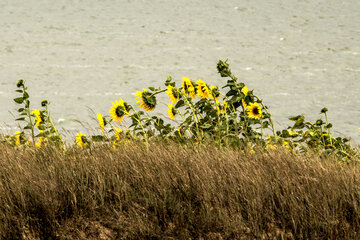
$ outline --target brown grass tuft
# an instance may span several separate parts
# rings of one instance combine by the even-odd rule
[[[210,146],[197,148],[172,144],[151,143],[148,149],[140,144],[131,143],[116,151],[106,146],[96,147],[90,151],[69,148],[65,154],[52,146],[39,150],[34,149],[20,150],[0,144],[0,239],[7,239],[220,239],[359,239],[360,221],[360,169],[358,164],[340,165],[335,159],[329,158],[323,159],[315,155],[303,156],[296,156],[282,149],[269,153],[258,152],[252,155],[229,149],[217,149]]]

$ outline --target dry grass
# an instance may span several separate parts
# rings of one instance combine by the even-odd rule
[[[40,150],[29,149],[22,151],[0,144],[0,239],[7,239],[356,239],[360,237],[360,178],[360,168],[358,164],[340,166],[333,158],[322,159],[317,156],[295,156],[282,149],[268,154],[260,152],[252,155],[233,150],[221,150],[209,147],[203,148],[186,147],[175,144],[150,144],[149,150],[141,145],[131,143],[115,151],[105,146],[95,147],[91,152],[72,148],[63,153],[51,147]]]

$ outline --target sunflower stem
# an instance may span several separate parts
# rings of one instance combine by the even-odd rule
[[[271,115],[266,106],[265,107],[262,101],[263,100],[258,97],[259,96],[254,95],[260,102],[261,105],[269,117],[269,120],[272,128],[273,134],[274,138],[275,136],[275,140],[277,139],[277,135],[275,129],[274,124],[272,120]]]
[[[327,127],[329,138],[330,138],[330,142],[331,146],[333,146],[332,142],[332,138],[330,130],[331,129]],[[328,121],[327,113],[325,112],[324,111],[327,126],[328,126],[329,122]]]
[[[132,110],[133,110],[135,114],[137,117],[138,118],[134,118],[139,124],[141,128],[145,138],[146,145],[148,148],[148,137],[147,133],[146,133],[140,117],[140,116],[136,110],[130,105]],[[134,128],[134,132],[135,130],[137,128]]]
[[[187,104],[190,108],[192,112],[195,119],[195,123],[197,131],[197,132],[200,136],[199,126],[198,128],[198,122],[199,120],[197,114],[196,114],[192,104],[190,102],[187,97],[188,96],[184,96],[183,94],[184,99],[186,100]]]
[[[27,113],[28,119],[29,117],[29,122],[31,126],[31,132],[32,142],[35,147],[35,141],[34,126],[32,121],[32,117],[30,111],[30,102],[26,97],[25,102],[25,108]],[[26,93],[26,89],[25,84],[22,85],[23,91],[23,93]]]
[[[151,97],[160,93],[167,91],[167,89],[161,89],[163,90],[159,90],[151,93],[150,97]]]

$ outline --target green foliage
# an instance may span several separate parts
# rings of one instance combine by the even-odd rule
[[[50,103],[46,100],[44,100],[40,103],[43,109],[39,110],[36,109],[30,110],[30,97],[24,80],[20,79],[16,85],[18,89],[15,92],[20,93],[21,97],[14,98],[14,101],[21,106],[18,110],[19,117],[15,120],[17,121],[25,122],[25,126],[23,126],[21,132],[9,137],[11,143],[18,146],[27,145],[29,142],[26,137],[25,132],[28,129],[31,133],[31,143],[39,147],[46,142],[50,141],[54,143],[59,147],[63,148],[64,147],[61,136],[55,127],[51,119],[50,114],[48,110],[48,106]],[[15,141],[11,141],[11,139],[15,139]]]

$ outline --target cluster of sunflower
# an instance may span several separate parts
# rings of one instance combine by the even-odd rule
[[[210,142],[225,146],[241,148],[251,153],[260,146],[263,150],[270,150],[279,147],[284,147],[295,153],[305,152],[311,149],[329,154],[334,154],[343,160],[352,159],[359,154],[349,144],[346,138],[334,138],[329,130],[332,126],[328,121],[325,107],[321,112],[325,114],[326,122],[320,119],[314,124],[305,121],[302,115],[290,118],[295,124],[281,131],[276,131],[268,108],[259,97],[242,82],[239,82],[237,77],[233,75],[227,61],[219,61],[217,67],[219,74],[228,79],[223,88],[228,90],[224,94],[219,91],[219,87],[211,85],[200,79],[196,81],[183,77],[179,87],[169,75],[164,83],[165,88],[154,88],[144,89],[135,93],[135,100],[139,105],[137,110],[122,99],[114,101],[109,111],[110,115],[105,116],[98,114],[99,125],[103,135],[92,136],[88,138],[81,132],[77,134],[76,141],[80,147],[89,147],[91,142],[111,142],[114,148],[131,140],[139,139],[145,141],[151,138],[171,139],[177,141],[191,141],[197,144]],[[165,92],[170,100],[167,109],[169,120],[164,120],[157,116],[150,116],[144,112],[153,111],[157,106],[157,95]],[[122,125],[125,118],[131,121],[130,126]],[[124,127],[127,131],[121,131]]]
[[[293,126],[290,126],[286,129],[276,132],[286,147],[299,152],[306,152],[310,149],[330,155],[332,154],[338,156],[342,163],[353,159],[360,159],[359,152],[352,148],[349,143],[351,139],[339,137],[334,137],[331,132],[332,124],[328,120],[327,113],[328,109],[324,107],[321,109],[320,114],[323,114],[325,119],[319,118],[314,123],[310,121],[306,121],[303,115],[294,116],[289,118],[289,120],[294,122]]]
[[[331,133],[332,124],[328,122],[327,109],[323,108],[320,112],[325,115],[325,120],[319,119],[314,123],[306,121],[303,115],[288,118],[295,123],[282,131],[276,131],[268,107],[264,105],[261,99],[232,73],[228,63],[220,60],[216,66],[221,77],[227,78],[226,84],[222,88],[227,90],[226,94],[219,91],[219,87],[211,85],[200,79],[196,81],[183,76],[181,84],[177,86],[175,81],[168,75],[163,88],[150,88],[135,92],[135,101],[139,104],[136,108],[122,99],[115,100],[110,108],[107,115],[97,114],[101,134],[88,137],[80,131],[76,136],[75,143],[82,148],[90,148],[92,144],[111,144],[115,150],[118,146],[134,141],[142,141],[146,143],[151,139],[169,139],[180,142],[192,142],[196,144],[214,143],[220,146],[227,146],[239,148],[252,153],[259,147],[265,150],[270,150],[281,146],[289,149],[294,153],[306,152],[310,149],[327,154],[334,154],[344,161],[355,158],[360,159],[359,153],[350,146],[349,139],[339,137],[335,138]],[[29,95],[23,80],[19,80],[16,91],[22,95],[14,99],[16,103],[24,105],[18,109],[20,116],[17,120],[26,122],[26,126],[12,136],[8,136],[4,141],[17,146],[33,144],[39,148],[50,141],[60,146],[64,146],[59,133],[52,123],[48,109],[48,103],[45,99],[41,104],[43,109],[30,109]],[[157,94],[166,93],[169,101],[167,108],[168,116],[165,120],[158,116],[151,116],[147,113],[157,108]],[[25,134],[25,130],[30,131],[31,139]]]
[[[198,144],[214,141],[219,144],[244,147],[258,143],[265,144],[263,137],[265,128],[270,129],[276,138],[275,131],[268,108],[262,104],[262,100],[251,92],[244,83],[238,83],[236,77],[232,75],[227,63],[220,61],[217,66],[221,76],[230,78],[224,88],[228,88],[228,92],[224,95],[219,91],[219,87],[211,85],[200,79],[195,81],[183,76],[181,86],[177,86],[169,75],[165,82],[165,88],[154,88],[144,89],[135,93],[135,100],[139,105],[138,111],[122,99],[116,100],[109,109],[110,115],[97,114],[102,135],[87,137],[81,132],[76,135],[76,142],[81,147],[88,147],[93,142],[111,142],[114,148],[123,142],[132,139],[140,139],[146,141],[150,138],[167,138],[178,141],[193,141]],[[157,95],[165,92],[170,100],[167,108],[169,119],[165,120],[157,116],[150,116],[144,112],[153,111],[157,106]],[[130,120],[131,124],[127,127],[122,125],[125,118]],[[176,126],[171,125],[171,120]],[[125,127],[127,131],[121,131]]]
[[[20,117],[15,120],[17,121],[24,122],[27,124],[23,127],[20,126],[21,131],[17,131],[14,135],[6,136],[4,141],[12,145],[19,146],[23,145],[27,146],[31,143],[39,148],[50,142],[54,143],[55,145],[63,147],[63,144],[61,136],[58,131],[55,127],[51,119],[48,109],[49,102],[46,99],[41,102],[42,110],[34,109],[30,110],[29,94],[25,85],[25,80],[20,79],[17,84],[17,88],[16,92],[21,93],[20,97],[15,98],[14,100],[17,104],[22,105],[18,110]],[[31,133],[31,141],[27,136],[24,131],[28,129]]]

